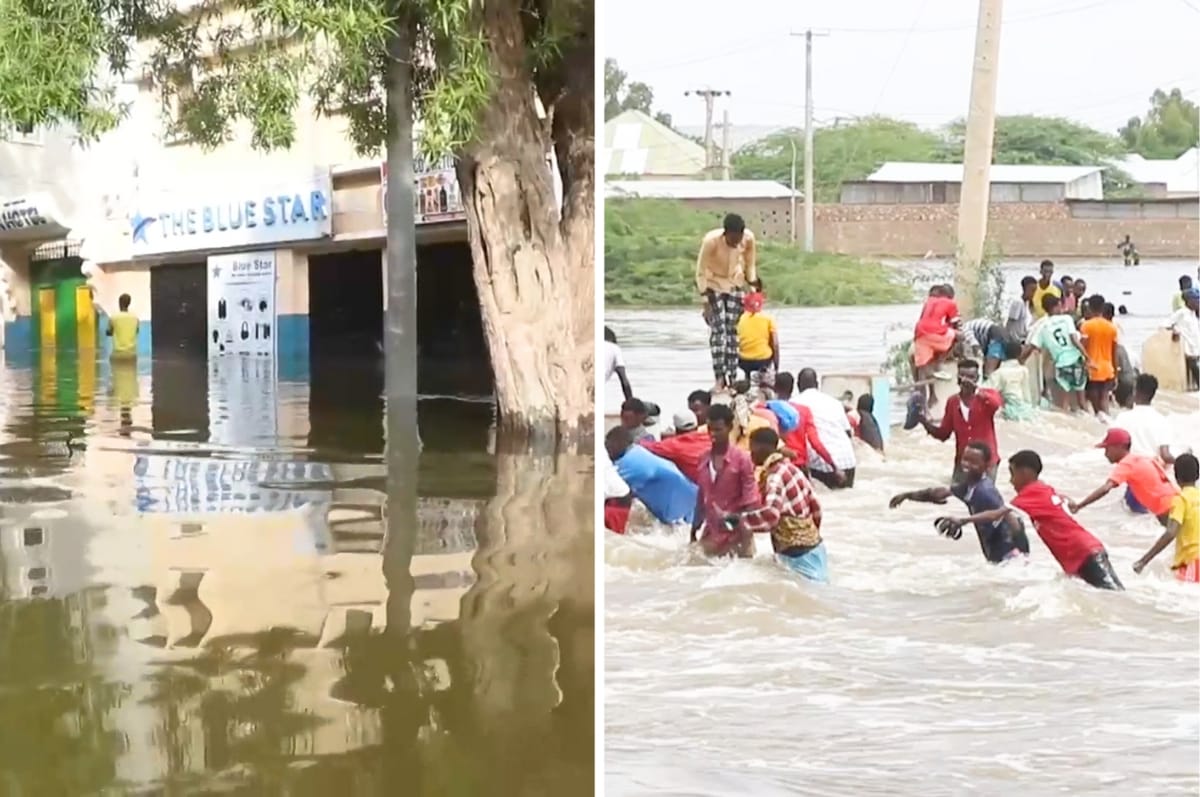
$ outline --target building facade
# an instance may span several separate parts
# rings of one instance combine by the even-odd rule
[[[842,204],[957,204],[960,198],[963,173],[963,164],[887,162],[864,180],[842,182],[840,198]],[[996,164],[990,168],[990,202],[995,203],[1051,203],[1074,199],[1093,200],[1103,199],[1102,166],[1049,166]]]

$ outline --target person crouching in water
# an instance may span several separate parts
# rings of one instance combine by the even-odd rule
[[[1184,454],[1175,459],[1174,473],[1181,492],[1173,500],[1169,511],[1166,530],[1147,552],[1132,567],[1139,575],[1148,564],[1174,540],[1175,550],[1171,568],[1177,580],[1192,583],[1200,583],[1200,491],[1197,487],[1197,481],[1200,476],[1200,461],[1193,454]]]
[[[945,519],[940,530],[945,534],[968,523],[993,523],[1002,519],[1015,509],[1029,517],[1036,531],[1052,555],[1067,574],[1080,578],[1093,587],[1108,590],[1125,590],[1112,566],[1103,543],[1080,525],[1076,519],[1066,511],[1067,502],[1050,486],[1039,479],[1043,468],[1040,456],[1032,450],[1022,450],[1008,458],[1011,482],[1017,494],[1008,505],[960,519]]]
[[[972,515],[1005,507],[1005,502],[988,472],[992,457],[991,448],[983,441],[971,441],[967,446],[960,460],[960,468],[965,478],[955,481],[948,487],[934,487],[898,494],[890,500],[889,507],[895,509],[906,501],[943,504],[952,496],[966,504]],[[1008,514],[996,521],[974,523],[983,555],[990,562],[996,564],[1029,555],[1030,549],[1023,523],[1014,514]],[[954,539],[961,538],[961,531],[956,527],[953,533],[946,535]],[[939,517],[937,527],[942,534],[943,522]]]
[[[745,294],[743,301],[744,312],[737,321],[737,340],[739,355],[739,366],[755,389],[761,384],[772,384],[779,367],[780,351],[777,328],[772,317],[764,312],[765,296],[760,290]]]
[[[724,520],[727,527],[754,533],[769,533],[777,560],[790,570],[811,581],[825,584],[828,580],[828,567],[825,547],[820,533],[821,509],[810,482],[798,466],[779,450],[780,437],[772,429],[759,429],[750,436],[750,456],[757,470],[757,482],[762,504],[744,511],[727,513]]]

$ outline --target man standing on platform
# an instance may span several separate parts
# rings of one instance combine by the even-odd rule
[[[738,367],[739,348],[737,337],[737,324],[742,314],[744,294],[747,286],[761,287],[757,272],[755,239],[740,215],[730,214],[724,218],[723,227],[712,231],[704,236],[698,257],[696,271],[696,286],[704,301],[704,318],[710,329],[710,349],[715,379],[715,390],[724,390],[735,381]]]

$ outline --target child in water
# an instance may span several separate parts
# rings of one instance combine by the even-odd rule
[[[743,302],[744,311],[736,324],[739,358],[739,367],[755,389],[762,383],[771,384],[779,368],[780,352],[777,328],[772,317],[764,312],[765,296],[759,290],[745,295]]]
[[[1200,491],[1197,487],[1197,482],[1200,477],[1200,460],[1190,453],[1181,455],[1175,460],[1174,469],[1175,477],[1181,492],[1173,498],[1169,512],[1166,530],[1144,555],[1132,567],[1139,575],[1148,564],[1174,540],[1175,550],[1171,568],[1177,580],[1192,583],[1200,583]]]

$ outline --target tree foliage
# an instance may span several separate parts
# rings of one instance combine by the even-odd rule
[[[1175,159],[1191,148],[1200,145],[1200,107],[1194,102],[1185,98],[1179,88],[1173,88],[1169,92],[1156,89],[1150,99],[1150,108],[1144,117],[1132,117],[1119,131],[1120,140],[1129,151],[1139,154],[1148,159]]]
[[[611,119],[626,110],[637,110],[649,115],[670,128],[672,122],[671,116],[664,112],[653,112],[653,91],[648,84],[638,81],[628,82],[628,76],[619,66],[616,60],[610,58],[605,60],[604,79],[605,101],[605,120]]]
[[[923,130],[913,124],[884,117],[872,116],[851,123],[818,128],[814,133],[814,197],[821,202],[837,202],[842,181],[864,179],[886,161],[937,161],[945,144],[937,133]],[[732,162],[737,179],[768,179],[790,184],[794,144],[798,188],[801,180],[804,151],[804,137],[802,129],[782,130],[744,147],[733,155]]]
[[[696,303],[695,264],[702,235],[720,224],[720,214],[699,212],[672,200],[626,199],[607,202],[605,209],[605,305],[677,306]],[[892,272],[881,264],[846,255],[822,253],[808,254],[794,246],[759,240],[759,260],[765,287],[773,305],[817,306],[883,304],[913,301],[912,287],[899,283]]]
[[[364,154],[379,152],[387,138],[384,74],[396,31],[408,28],[415,43],[414,98],[422,129],[420,145],[427,155],[445,155],[473,141],[480,112],[490,99],[493,79],[482,15],[483,0],[328,0],[318,3],[301,0],[204,0],[181,13],[170,0],[37,0],[0,0],[0,122],[23,128],[61,123],[77,131],[83,140],[93,140],[117,125],[125,112],[114,89],[123,78],[149,79],[160,92],[166,106],[174,109],[167,126],[208,149],[228,142],[239,122],[249,122],[253,146],[262,150],[290,148],[297,136],[295,111],[303,93],[312,93],[319,113],[345,115],[354,145]],[[563,43],[590,22],[591,3],[580,0],[547,0],[523,3],[530,75],[539,85],[560,69]]]
[[[814,133],[814,193],[818,202],[838,202],[841,182],[864,179],[887,161],[929,162],[962,162],[965,124],[961,119],[938,130],[924,130],[909,122],[876,116],[818,129]],[[1027,116],[1002,116],[996,119],[993,162],[1002,164],[1109,165],[1124,153],[1120,141],[1115,137],[1062,118]],[[804,156],[803,130],[790,129],[778,132],[742,148],[732,160],[739,179],[769,179],[789,184],[794,142],[798,172]],[[1104,173],[1106,189],[1112,196],[1132,190],[1129,176],[1111,167]]]

